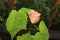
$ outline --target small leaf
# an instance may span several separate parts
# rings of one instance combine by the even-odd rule
[[[47,34],[48,35],[49,34],[48,31],[47,27],[44,22],[45,21],[41,21],[39,26],[39,30],[41,34]]]
[[[48,40],[49,39],[49,35],[48,30],[44,22],[42,20],[39,25],[39,31],[41,32],[37,32],[34,36],[34,39],[32,40]]]
[[[24,34],[22,36],[18,36],[17,39],[18,40],[32,40],[32,38],[30,34],[31,33],[28,33]]]
[[[42,34],[39,32],[37,33],[36,33],[33,40],[48,40],[48,37],[47,36]]]

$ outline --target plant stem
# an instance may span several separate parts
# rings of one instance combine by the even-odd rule
[[[55,14],[55,12],[57,5],[57,0],[55,0],[55,2],[51,12],[50,20],[48,24],[48,28],[50,31],[50,29],[52,25]]]
[[[33,24],[36,29],[39,30],[39,28],[35,25]]]
[[[5,25],[5,23],[2,17],[0,15],[0,22],[1,20],[4,25]]]

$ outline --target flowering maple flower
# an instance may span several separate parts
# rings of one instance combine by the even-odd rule
[[[40,19],[41,14],[36,11],[32,10],[28,13],[28,15],[32,24],[36,24]]]

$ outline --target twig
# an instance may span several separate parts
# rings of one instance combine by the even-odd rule
[[[35,25],[33,24],[36,29],[39,30],[39,28]]]
[[[0,15],[0,22],[1,20],[4,25],[5,25],[5,23],[2,17]]]
[[[50,20],[48,24],[48,28],[50,31],[50,29],[52,25],[55,14],[55,12],[57,5],[57,1],[59,0],[55,0],[55,2],[53,8],[51,12]]]

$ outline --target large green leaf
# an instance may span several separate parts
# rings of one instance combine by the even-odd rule
[[[15,37],[13,36],[16,34],[16,30],[15,32],[17,26],[15,26],[16,21],[14,20],[16,20],[17,12],[16,10],[12,10],[7,20],[6,25],[7,29],[11,35],[11,37]]]
[[[39,27],[39,31],[41,32],[37,32],[34,36],[34,39],[32,40],[48,40],[49,39],[49,35],[48,30],[44,22],[42,21],[41,20]]]
[[[25,14],[28,13],[30,10],[26,8],[23,8],[18,11],[14,10],[13,9],[9,16],[7,20],[6,25],[8,30],[11,35],[12,40],[13,40],[13,39],[17,32],[21,30],[22,29],[26,29],[27,21],[27,17],[29,17]],[[24,12],[24,10],[25,10],[25,11]]]
[[[30,34],[31,33],[28,33],[24,34],[22,36],[18,36],[17,39],[18,40],[32,40],[32,38]]]

